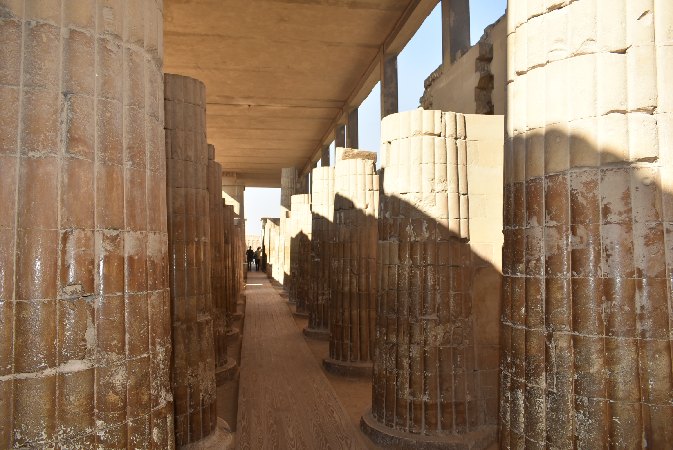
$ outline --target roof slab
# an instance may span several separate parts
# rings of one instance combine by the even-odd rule
[[[164,71],[193,77],[205,82],[207,98],[207,135],[216,150],[216,160],[221,163],[225,172],[236,172],[246,186],[279,187],[281,168],[294,166],[305,173],[320,157],[321,147],[332,142],[335,125],[345,122],[348,111],[362,102],[380,78],[380,61],[383,54],[400,52],[439,0],[164,0]]]

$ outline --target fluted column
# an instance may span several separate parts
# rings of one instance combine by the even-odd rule
[[[312,174],[312,228],[310,277],[309,294],[307,300],[307,308],[309,316],[308,326],[303,330],[306,336],[325,340],[329,339],[329,313],[331,258],[331,246],[333,225],[334,197],[334,167],[327,166],[313,169]]]
[[[38,2],[17,0],[0,5],[0,304],[0,448],[121,448],[125,447],[162,448],[172,446],[172,407],[169,379],[171,342],[169,322],[162,111],[162,4],[153,0],[141,0],[130,5],[89,2]]]
[[[546,7],[547,3],[512,0],[508,6],[508,105],[505,183],[505,221],[503,331],[500,428],[502,448],[666,448],[673,442],[673,380],[671,358],[671,207],[673,133],[671,81],[673,77],[673,4],[667,1],[581,0]]]
[[[495,182],[498,187],[490,198],[496,206],[500,205],[502,159],[489,155],[501,155],[502,119],[470,126],[463,114],[419,110],[391,115],[382,120],[382,188],[378,243],[378,293],[372,410],[363,417],[362,428],[375,442],[418,448],[485,448],[496,442],[498,342],[497,330],[500,294],[499,258],[493,260],[501,247],[499,211],[489,221],[482,211],[488,204],[479,183]],[[485,166],[489,158],[494,158],[490,173]],[[471,214],[471,202],[477,201],[478,208]]]
[[[309,293],[310,260],[311,230],[311,196],[308,194],[300,194],[291,196],[291,210],[289,224],[289,234],[291,242],[290,251],[290,262],[291,272],[289,287],[289,301],[296,304],[295,311],[296,314],[304,316],[308,315],[307,304],[307,300]]]
[[[377,285],[376,274],[376,256],[379,183],[375,167],[376,153],[337,147],[334,174],[334,211],[333,216],[335,236],[331,261],[331,270],[329,315],[330,325],[330,355],[322,362],[329,371],[345,375],[371,375],[373,352]]]
[[[172,379],[175,408],[175,428],[176,444],[180,446],[199,441],[211,433],[217,423],[213,321],[214,312],[211,292],[209,195],[208,190],[208,152],[205,121],[205,86],[198,80],[178,75],[165,74],[165,117],[166,139],[169,252],[171,260],[170,270],[173,334],[173,374]]]

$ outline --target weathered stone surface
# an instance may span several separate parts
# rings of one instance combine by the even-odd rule
[[[211,253],[210,202],[208,188],[208,153],[205,124],[205,86],[198,80],[178,75],[165,74],[165,101],[167,114],[174,114],[175,118],[166,129],[167,140],[166,153],[167,166],[168,244],[170,259],[171,310],[173,337],[172,383],[175,406],[175,445],[181,446],[198,441],[208,436],[217,425],[215,368],[216,362],[213,317],[215,313],[211,292]]]
[[[129,9],[123,4],[98,5],[94,2],[42,2],[15,0],[0,4],[0,254],[0,448],[167,448],[173,445],[173,410],[170,382],[171,345],[166,248],[165,156],[163,150],[162,52],[155,45],[162,32],[162,4],[153,0],[140,0]],[[104,9],[108,22],[94,20]]]
[[[333,231],[334,237],[329,265],[331,271],[329,312],[330,328],[330,356],[325,361],[325,367],[341,374],[371,373],[374,339],[374,323],[376,315],[376,246],[379,186],[378,177],[375,171],[376,153],[337,148],[337,158],[334,170],[334,194]]]
[[[419,110],[386,117],[382,126],[387,129],[383,142],[382,183],[378,243],[378,295],[373,384],[373,402],[371,415],[363,419],[363,429],[377,442],[409,448],[484,448],[494,443],[497,418],[498,315],[500,296],[499,249],[502,244],[500,217],[502,156],[502,118]],[[489,179],[489,187],[476,184],[475,180]],[[477,208],[472,212],[471,203],[473,190]]]
[[[311,251],[310,284],[309,296],[307,300],[307,308],[309,315],[309,321],[308,326],[304,331],[306,335],[314,338],[329,339],[329,316],[331,265],[332,251],[334,236],[333,230],[334,200],[334,168],[328,166],[314,169],[312,173],[312,228]]]
[[[500,427],[501,448],[541,447],[620,448],[666,447],[673,440],[671,396],[673,392],[673,378],[671,362],[670,261],[664,249],[669,248],[671,148],[669,138],[671,118],[667,102],[670,90],[660,82],[671,74],[668,46],[673,17],[663,2],[602,1],[588,0],[546,3],[517,0],[508,2],[509,77],[507,135],[505,150],[505,245],[503,255],[504,291],[503,298]]]
[[[287,285],[289,292],[289,301],[296,304],[295,312],[300,315],[308,315],[307,302],[309,296],[310,270],[311,263],[310,252],[312,232],[311,196],[307,194],[298,194],[291,197],[291,211],[288,225],[289,229],[290,247],[290,279]]]

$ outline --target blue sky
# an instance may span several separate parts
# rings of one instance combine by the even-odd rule
[[[417,108],[424,89],[424,81],[441,63],[441,4],[433,10],[416,34],[401,53],[398,58],[399,110],[404,111]],[[280,197],[280,189],[245,188],[245,209],[247,234],[260,234],[260,218],[265,217],[277,217],[279,213]],[[359,109],[359,148],[366,150],[378,151],[380,138],[380,89],[378,83]],[[477,42],[483,33],[484,28],[495,21],[504,14],[507,0],[470,0],[471,18],[471,40],[473,44]]]

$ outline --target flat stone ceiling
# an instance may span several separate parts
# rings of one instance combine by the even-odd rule
[[[216,147],[216,160],[222,164],[224,172],[236,172],[246,186],[279,187],[281,168],[294,166],[305,172],[319,157],[320,147],[332,141],[334,125],[343,121],[350,105],[359,105],[379,79],[379,61],[383,51],[397,53],[404,47],[439,0],[164,0],[164,72],[192,76],[206,83],[208,140]]]

